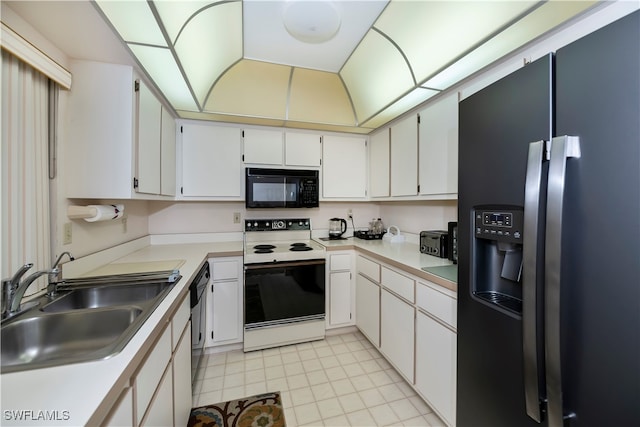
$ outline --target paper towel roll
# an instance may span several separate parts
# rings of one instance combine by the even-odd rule
[[[94,212],[94,215],[85,219],[85,221],[90,222],[113,220],[120,218],[124,215],[124,204],[117,204],[115,205],[88,205],[87,208],[91,208]]]

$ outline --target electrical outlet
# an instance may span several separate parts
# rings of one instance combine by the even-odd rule
[[[241,213],[239,212],[234,212],[233,215],[233,222],[237,224],[240,223],[241,219]]]
[[[121,221],[122,223],[122,229],[123,234],[126,234],[127,232],[127,218],[125,217],[123,217]]]
[[[352,209],[348,209],[348,218],[351,219],[352,219],[353,215],[352,213]]]
[[[64,223],[63,230],[63,245],[67,245],[72,243],[72,223],[70,222],[66,222],[68,223]]]

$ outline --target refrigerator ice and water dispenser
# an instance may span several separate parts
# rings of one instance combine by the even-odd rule
[[[523,208],[515,208],[511,206],[492,206],[476,206],[472,215],[474,219],[473,272],[472,295],[482,302],[502,311],[520,316],[522,312],[522,284],[521,280],[522,270],[523,212]]]

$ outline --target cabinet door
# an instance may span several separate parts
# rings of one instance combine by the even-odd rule
[[[244,148],[244,163],[275,165],[283,165],[283,135],[282,131],[255,129],[245,129],[243,132]]]
[[[183,332],[179,343],[174,353],[172,369],[173,381],[173,388],[174,426],[183,426],[187,425],[192,405],[191,363],[191,343],[190,322],[188,322]]]
[[[457,193],[458,133],[458,95],[456,91],[420,112],[419,134],[420,194],[428,195],[451,194]]]
[[[115,404],[110,413],[106,418],[102,425],[104,427],[122,427],[133,426],[133,393],[131,387],[127,387],[121,395],[117,403]]]
[[[418,312],[416,323],[416,359],[420,362],[416,364],[416,388],[438,414],[442,418],[450,425],[455,425],[456,379],[456,358],[457,346],[455,333],[423,313]]]
[[[133,188],[132,184],[134,160],[134,106],[135,102],[133,67],[87,61],[72,61],[73,86],[68,95],[68,137],[64,143],[65,166],[63,171],[66,183],[66,198],[79,198],[126,199],[131,198]]]
[[[389,128],[385,128],[384,130],[371,136],[370,141],[370,165],[369,169],[370,197],[386,197],[390,196],[390,153]]]
[[[380,318],[381,332],[381,350],[410,383],[413,383],[414,375],[414,351],[415,329],[415,308],[389,292],[383,288],[381,298],[381,314]]]
[[[160,190],[162,195],[172,196],[176,196],[176,122],[167,109],[162,108],[161,129],[161,141]]]
[[[319,167],[321,163],[321,158],[322,152],[321,139],[320,135],[292,132],[285,132],[285,165],[291,166]]]
[[[351,273],[348,271],[330,273],[330,304],[329,319],[330,325],[337,325],[351,322]]]
[[[380,286],[363,276],[359,274],[356,277],[356,325],[360,330],[376,347],[380,347]]]
[[[242,303],[240,296],[241,294],[239,281],[235,280],[233,281],[213,282],[212,291],[210,295],[212,311],[207,312],[207,317],[210,321],[208,330],[211,331],[211,339],[213,344],[218,344],[222,342],[236,342],[242,340],[242,324],[238,313]]]
[[[202,124],[185,123],[182,127],[182,164],[183,184],[182,195],[187,196],[209,196],[242,199],[241,131],[237,128],[217,126]]]
[[[151,403],[148,408],[146,415],[141,425],[142,426],[156,427],[161,426],[172,426],[174,417],[173,414],[173,378],[170,364],[168,365],[164,371],[163,377],[159,385],[155,395]]]
[[[362,138],[335,136],[323,136],[323,143],[322,192],[324,198],[366,198],[366,139]]]
[[[418,179],[418,125],[416,116],[410,116],[391,127],[391,196],[412,196],[417,195]]]
[[[137,170],[136,175],[138,182],[137,192],[151,194],[160,194],[161,158],[161,151],[160,147],[161,139],[161,104],[152,93],[140,80],[136,80],[137,92],[137,116],[138,120],[137,125]]]
[[[135,391],[136,395],[134,400],[136,406],[137,424],[145,413],[162,377],[163,373],[168,366],[171,358],[171,329],[167,327],[154,347],[147,356],[146,360],[139,370],[135,377]],[[172,413],[168,419],[173,419]]]

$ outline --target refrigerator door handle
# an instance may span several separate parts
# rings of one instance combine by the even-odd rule
[[[561,314],[561,264],[562,244],[563,204],[565,189],[566,168],[567,158],[579,158],[581,154],[579,137],[567,135],[553,138],[552,143],[548,177],[545,251],[545,354],[548,422],[549,427],[563,427],[565,418],[572,418],[574,414],[565,415],[563,405],[562,375],[561,368],[561,328],[560,324]]]
[[[540,369],[538,357],[537,323],[537,268],[538,264],[537,255],[537,237],[540,230],[539,217],[540,195],[542,180],[542,163],[548,159],[548,144],[544,141],[537,141],[529,144],[525,187],[523,258],[523,271],[522,294],[523,301],[522,314],[524,379],[526,412],[528,416],[538,422],[542,421],[541,397],[539,387],[539,381]]]

